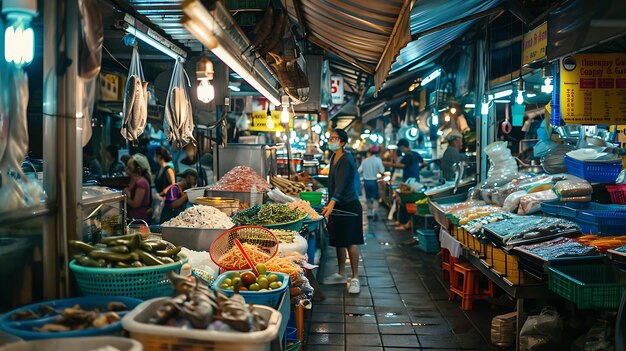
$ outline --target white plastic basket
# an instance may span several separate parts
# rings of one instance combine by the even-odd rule
[[[123,327],[130,333],[130,337],[140,342],[146,351],[169,351],[174,350],[181,351],[185,350],[202,351],[270,351],[272,343],[277,339],[278,333],[282,318],[279,312],[267,306],[255,305],[255,309],[267,323],[268,327],[264,331],[250,332],[226,332],[192,329],[184,330],[180,328],[150,324],[146,322],[168,298],[156,298],[144,302],[126,315],[122,320]]]
[[[143,351],[143,346],[139,342],[131,339],[118,337],[82,337],[78,338],[56,338],[39,340],[24,342],[17,342],[5,345],[0,347],[0,351],[56,351],[60,350],[75,351],[90,351],[107,346],[111,346],[121,351]]]

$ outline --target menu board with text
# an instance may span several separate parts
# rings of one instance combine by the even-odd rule
[[[564,121],[569,124],[626,124],[626,54],[580,54],[561,58],[561,82],[560,87],[561,115]]]

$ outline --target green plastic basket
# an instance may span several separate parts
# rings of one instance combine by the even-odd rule
[[[294,221],[283,223],[278,224],[274,224],[262,225],[262,227],[269,229],[278,229],[285,230],[300,231],[303,225],[304,220],[307,218],[307,214],[301,218]]]
[[[87,267],[76,264],[74,259],[70,262],[69,266],[73,273],[78,287],[83,296],[88,296],[98,295],[101,296],[120,296],[131,297],[145,300],[157,297],[167,296],[171,296],[173,290],[167,275],[171,270],[179,273],[183,263],[187,262],[187,258],[184,256],[182,260],[174,263],[156,266],[150,266],[138,268],[103,268]]]
[[[420,192],[421,193],[399,193],[400,199],[403,204],[412,203],[423,199],[428,197],[425,194]]]
[[[319,206],[321,203],[322,197],[322,193],[320,192],[300,192],[299,195],[300,199],[304,200],[309,202],[311,206]]]
[[[555,266],[550,267],[548,273],[548,283],[549,289],[568,300],[576,303],[579,309],[618,309],[621,298],[626,288],[626,271],[621,270],[610,264],[587,264]]]

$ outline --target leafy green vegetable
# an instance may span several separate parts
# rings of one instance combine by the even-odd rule
[[[233,221],[241,225],[266,225],[286,223],[301,219],[306,216],[305,212],[298,210],[292,210],[287,205],[281,204],[267,204],[262,206],[256,206],[237,212],[233,217]]]

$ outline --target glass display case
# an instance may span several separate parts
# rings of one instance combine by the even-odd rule
[[[86,242],[95,243],[99,242],[102,237],[121,235],[123,234],[126,221],[126,204],[124,192],[106,187],[92,186],[84,186],[81,205],[82,215],[82,228],[78,235],[82,235],[82,240]]]

